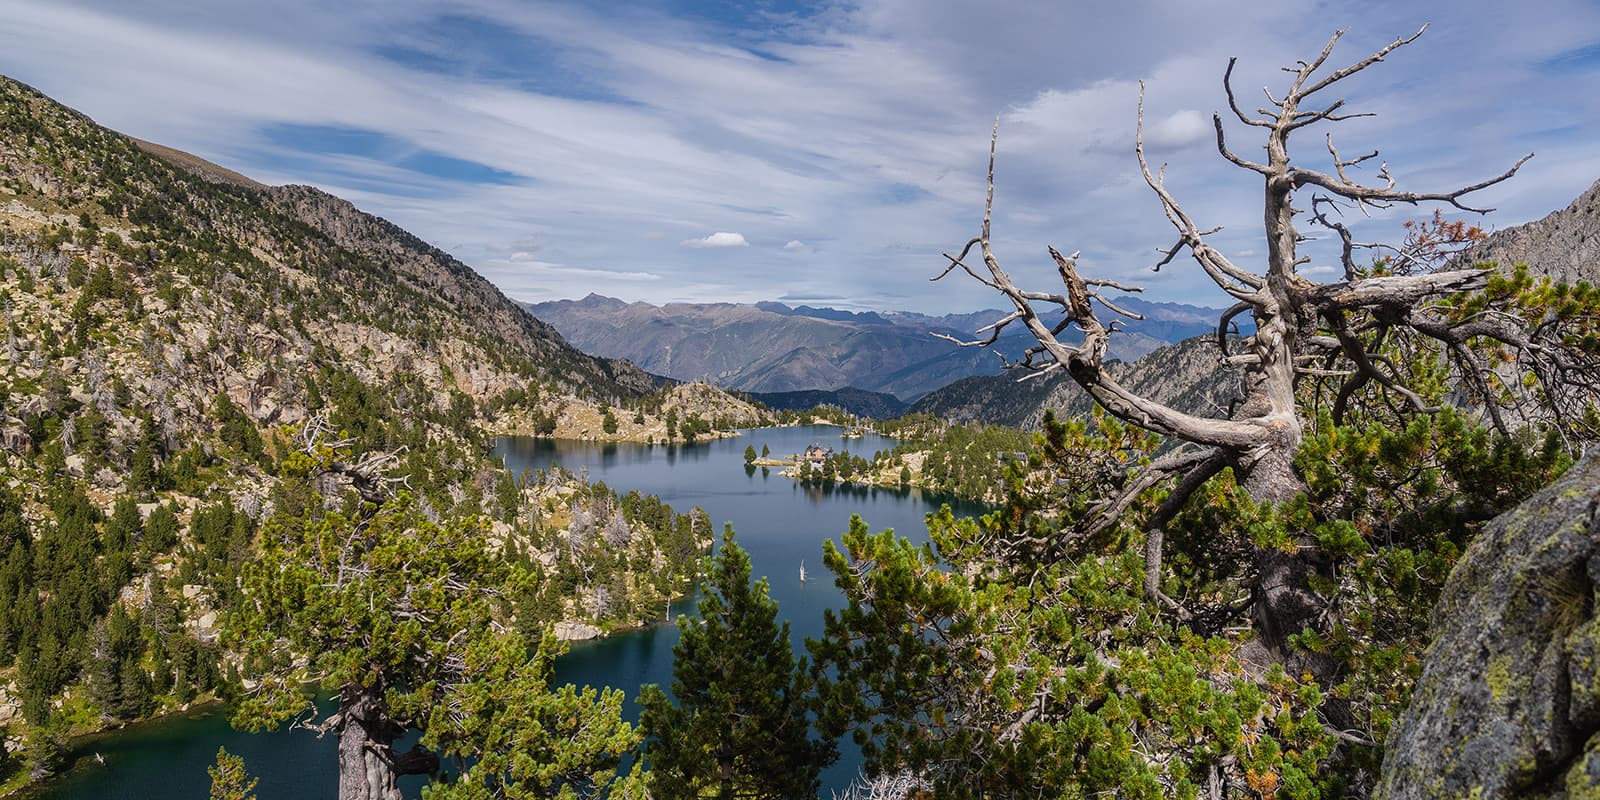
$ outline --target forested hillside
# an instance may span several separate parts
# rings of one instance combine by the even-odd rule
[[[511,634],[536,643],[555,629],[579,637],[662,617],[667,600],[688,590],[713,533],[703,514],[679,514],[652,497],[620,496],[561,473],[509,476],[486,458],[491,435],[551,406],[594,415],[593,438],[609,436],[599,412],[612,409],[659,429],[681,410],[695,432],[755,419],[759,412],[709,387],[673,390],[630,364],[584,356],[462,264],[383,220],[310,187],[266,188],[182,154],[119,135],[13,81],[0,79],[0,302],[6,330],[0,374],[0,647],[0,784],[44,776],[54,769],[68,735],[117,724],[210,696],[231,696],[247,714],[254,691],[331,676],[247,657],[243,631],[256,621],[256,643],[292,640],[293,619],[260,616],[271,595],[253,563],[344,525],[343,565],[370,557],[378,543],[353,534],[392,519],[406,519],[384,546],[429,547],[409,538],[435,531],[471,532],[466,547],[496,566],[476,574],[505,625],[486,628],[473,647],[505,647],[509,664],[520,664]],[[395,589],[409,595],[417,586],[401,573]]]

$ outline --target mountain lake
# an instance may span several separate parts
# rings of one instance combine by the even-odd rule
[[[741,436],[688,445],[611,444],[518,437],[500,438],[494,451],[514,473],[559,465],[621,493],[655,494],[681,514],[698,505],[709,513],[720,536],[723,523],[733,523],[739,544],[750,553],[753,575],[767,578],[782,619],[789,619],[794,650],[803,652],[803,639],[822,635],[822,610],[842,606],[842,597],[822,563],[822,541],[841,537],[852,514],[859,514],[874,532],[889,528],[917,542],[927,539],[923,516],[949,501],[958,514],[977,514],[981,509],[974,504],[926,496],[918,490],[867,489],[851,486],[803,487],[771,470],[747,470],[742,460],[745,446],[768,447],[775,458],[800,453],[811,443],[868,457],[897,443],[873,434],[845,440],[842,429],[828,425],[747,430]],[[254,735],[229,728],[222,707],[214,705],[75,741],[71,767],[47,783],[21,796],[30,800],[142,800],[173,797],[200,798],[209,794],[208,770],[220,746],[245,759],[246,769],[259,779],[258,800],[311,800],[336,797],[335,741],[298,728]],[[621,688],[628,694],[624,715],[636,721],[638,688],[644,684],[669,685],[677,631],[674,625],[656,625],[596,640],[575,643],[557,663],[556,682]],[[858,770],[860,760],[846,740],[840,761],[823,774],[823,797],[849,783]],[[401,778],[406,797],[419,797],[423,778]],[[692,598],[675,603],[672,614],[694,614]],[[799,580],[802,563],[809,580]]]

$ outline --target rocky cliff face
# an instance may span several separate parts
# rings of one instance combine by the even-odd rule
[[[1461,254],[1455,263],[1466,265],[1482,262],[1493,262],[1506,269],[1525,263],[1535,275],[1548,275],[1558,281],[1573,283],[1583,279],[1592,283],[1600,278],[1600,180],[1564,209],[1553,212],[1544,218],[1492,234],[1487,240]]]
[[[1590,454],[1561,479],[1492,523],[1473,542],[1451,574],[1434,616],[1432,639],[1412,703],[1389,739],[1380,796],[1392,800],[1452,798],[1600,798],[1600,623],[1596,602],[1600,579],[1600,455]]]

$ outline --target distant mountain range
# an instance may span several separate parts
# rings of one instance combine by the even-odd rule
[[[529,312],[550,324],[578,349],[601,357],[626,359],[647,371],[680,380],[699,380],[750,393],[780,393],[851,388],[890,395],[907,403],[964,377],[999,374],[1002,366],[996,352],[1018,358],[1031,339],[1019,330],[1009,331],[994,348],[961,348],[933,334],[966,339],[978,338],[977,330],[1004,316],[1004,312],[989,310],[965,314],[934,316],[905,312],[855,312],[769,302],[753,304],[671,304],[660,306],[591,294],[583,299],[527,304]],[[1218,310],[1179,304],[1149,302],[1126,297],[1116,301],[1147,317],[1112,336],[1112,356],[1129,361],[1170,343],[1211,330]],[[838,398],[827,401],[842,405],[862,398]]]

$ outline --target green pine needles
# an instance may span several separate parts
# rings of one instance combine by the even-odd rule
[[[768,596],[766,579],[752,585],[749,555],[735,543],[731,526],[725,530],[710,580],[702,586],[698,620],[679,617],[680,642],[675,647],[672,699],[657,686],[643,687],[640,701],[653,796],[679,798],[815,798],[819,787],[818,771],[836,757],[832,742],[812,739],[807,714],[808,675],[804,659],[797,661],[791,649],[788,623],[777,623],[777,604]]]
[[[956,518],[947,511],[929,517],[930,545],[918,545],[854,519],[839,548],[829,543],[825,561],[846,593],[847,606],[827,615],[824,639],[811,643],[829,733],[855,733],[871,774],[915,773],[941,798],[1028,796],[1145,798],[1227,796],[1322,798],[1364,794],[1376,778],[1388,729],[1406,705],[1427,641],[1426,622],[1450,568],[1480,526],[1560,474],[1570,462],[1556,436],[1500,438],[1447,409],[1395,430],[1380,424],[1335,426],[1326,415],[1318,419],[1295,461],[1309,489],[1286,504],[1255,503],[1226,469],[1195,494],[1166,529],[1167,565],[1159,588],[1183,604],[1180,614],[1147,599],[1142,522],[1166,496],[1163,487],[1144,492],[1114,527],[1086,536],[1069,535],[1093,507],[1095,463],[1148,460],[1156,440],[1102,417],[1097,427],[1050,421],[1029,469],[1015,469],[1008,505],[978,520]],[[1317,540],[1323,566],[1313,587],[1329,624],[1292,636],[1298,661],[1272,663],[1261,651],[1248,610],[1257,574],[1248,555],[1260,548],[1288,548],[1306,530]],[[1333,662],[1334,681],[1319,681],[1305,664],[1313,657]]]

